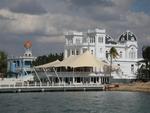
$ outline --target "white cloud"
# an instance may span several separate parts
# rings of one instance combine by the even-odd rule
[[[38,31],[42,28],[41,27],[39,23],[42,23],[38,21],[39,16],[24,14],[19,14],[8,11],[10,10],[5,10],[3,9],[1,10],[0,11],[0,15],[6,18],[8,18],[8,20],[7,21],[3,20],[1,20],[3,25],[3,27],[0,27],[0,28],[3,32],[4,33],[13,33],[17,34],[30,33],[37,31]],[[2,28],[4,27],[5,29]]]
[[[97,2],[96,6],[95,4],[91,4],[90,5],[91,1],[89,2],[88,6],[84,4],[84,1],[81,1],[82,3],[80,6],[76,6],[80,3],[80,0],[79,1],[74,3],[70,0],[66,4],[66,0],[63,0],[60,2],[53,0],[38,1],[38,3],[42,3],[42,5],[47,11],[47,12],[41,15],[29,13],[15,12],[11,11],[10,8],[17,6],[15,5],[19,6],[19,0],[17,2],[13,4],[13,6],[4,9],[0,9],[0,35],[1,37],[5,37],[5,35],[7,40],[4,41],[10,41],[10,38],[15,38],[15,37],[19,38],[18,35],[23,36],[31,34],[33,37],[32,39],[38,44],[36,45],[52,43],[57,42],[55,43],[60,43],[64,42],[64,37],[63,33],[70,30],[85,31],[86,31],[93,28],[98,27],[106,28],[107,33],[115,38],[117,37],[123,32],[128,29],[135,33],[136,35],[139,39],[140,45],[147,43],[150,43],[149,33],[150,25],[150,15],[147,14],[143,12],[134,12],[130,10],[131,5],[133,1],[134,0],[111,0],[112,4],[103,4],[103,5],[98,2]],[[3,43],[4,40],[1,38],[0,43]],[[20,42],[22,41],[21,39]]]
[[[72,16],[61,14],[54,14],[48,13],[44,15],[33,15],[25,14],[15,13],[8,10],[3,10],[5,9],[1,10],[0,11],[0,16],[11,19],[9,21],[5,23],[7,27],[8,23],[9,24],[8,31],[16,32],[20,33],[25,32],[32,32],[36,31],[41,30],[45,31],[46,33],[55,32],[56,29],[60,27],[60,28],[62,27],[71,27],[75,29],[84,28],[91,25],[97,25],[97,22],[94,21],[89,19],[76,16]],[[63,29],[62,30],[62,32],[64,28]]]
[[[126,14],[127,23],[128,21],[129,25],[132,25],[136,27],[143,27],[150,26],[149,22],[150,24],[150,16],[146,14],[143,12],[130,12],[130,14],[129,12],[127,16]]]
[[[52,37],[40,36],[42,37],[37,38],[37,42],[42,43],[51,43],[55,42],[56,43],[60,43],[64,42],[65,39],[64,36],[60,36]]]
[[[49,13],[42,15],[33,15],[27,14],[15,13],[5,9],[1,9],[0,12],[0,16],[7,18],[9,19],[7,20],[0,20],[1,21],[0,32],[4,34],[24,34],[32,34],[43,35],[45,38],[45,35],[50,37],[55,38],[52,36],[58,36],[62,35],[63,37],[63,33],[71,29],[75,29],[74,30],[89,28],[94,25],[95,27],[97,24],[98,23],[88,19],[77,17],[79,16],[72,16],[61,14],[53,14]],[[53,39],[50,40],[54,41]],[[57,40],[59,40],[58,38]]]

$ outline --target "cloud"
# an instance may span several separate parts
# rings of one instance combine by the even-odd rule
[[[147,23],[150,23],[150,16],[146,14],[143,12],[131,12],[127,15],[126,16],[127,22],[131,25],[135,27],[143,27],[141,28],[149,26],[150,28],[150,24]]]
[[[109,0],[63,0],[65,1],[72,6],[84,7],[91,6],[99,5],[104,6],[111,6],[114,4]]]
[[[2,33],[22,34],[36,34],[36,32],[39,36],[39,34],[43,35],[60,34],[64,33],[64,32],[69,30],[72,29],[80,30],[85,28],[89,28],[92,25],[97,25],[97,23],[91,20],[83,18],[80,18],[76,16],[72,16],[60,14],[54,14],[48,13],[41,16],[42,15],[34,15],[15,13],[8,10],[2,9],[4,10],[0,10],[0,16],[4,18],[9,18],[9,20],[0,20],[4,22],[0,23],[3,25],[1,27],[0,25],[0,30],[4,31]],[[3,29],[4,28],[6,29]]]
[[[8,44],[11,48],[15,47],[17,52],[18,52],[23,41],[28,38],[34,42],[34,47],[40,51],[35,53],[42,54],[39,52],[46,53],[51,47],[55,51],[59,50],[59,46],[63,51],[64,37],[64,33],[71,30],[82,31],[87,31],[88,29],[92,29],[98,27],[106,29],[107,33],[113,37],[113,38],[117,39],[120,34],[128,29],[132,31],[139,39],[139,45],[143,45],[150,42],[149,36],[150,22],[150,15],[144,12],[135,12],[130,9],[134,7],[133,0],[10,0],[12,1],[6,0],[1,0],[0,8],[0,47],[3,48],[5,44],[1,44],[3,42]],[[8,49],[10,53],[15,51],[14,50],[10,51],[10,49]],[[22,43],[19,45],[14,45],[17,44]],[[44,51],[43,48],[47,48]],[[2,38],[5,37],[5,39]]]
[[[38,16],[27,15],[23,14],[19,14],[11,12],[8,10],[0,10],[0,16],[4,18],[8,18],[10,20],[1,20],[1,25],[3,26],[0,26],[0,30],[4,32],[1,33],[7,33],[18,34],[31,33],[36,31],[40,31],[39,28],[40,30],[39,26],[40,27],[37,20]]]
[[[63,35],[59,36],[57,35],[55,36],[55,35],[50,37],[46,36],[48,37],[44,36],[43,36],[37,39],[37,42],[41,43],[45,43],[43,44],[48,43],[60,43],[65,42],[65,39]]]
[[[20,1],[18,2],[14,5],[9,8],[12,12],[22,13],[29,14],[36,14],[34,15],[45,14],[47,11],[41,6],[42,5],[38,3],[37,0],[23,0],[25,1]]]

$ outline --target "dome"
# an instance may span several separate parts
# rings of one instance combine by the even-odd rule
[[[28,49],[32,47],[32,42],[29,40],[28,40],[24,42],[24,46],[27,50]]]
[[[113,39],[111,36],[107,35],[106,34],[105,39],[106,44],[111,44],[109,43],[113,44],[117,44]]]
[[[136,41],[137,40],[135,36],[132,32],[128,31],[124,32],[119,38],[119,42],[132,41]]]

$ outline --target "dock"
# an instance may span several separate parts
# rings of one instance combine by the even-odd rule
[[[14,93],[29,92],[58,92],[73,91],[103,91],[105,88],[105,86],[101,84],[81,84],[83,85],[79,84],[69,84],[71,85],[65,84],[53,84],[43,83],[39,84],[33,83],[35,84],[22,84],[16,85],[18,84],[14,85],[0,85],[0,93]]]

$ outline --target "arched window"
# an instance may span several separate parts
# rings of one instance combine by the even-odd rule
[[[73,44],[73,39],[68,39],[68,44]]]
[[[95,37],[90,37],[90,43],[95,43]]]
[[[129,53],[129,58],[134,59],[136,56],[135,52],[133,48],[132,47]]]
[[[121,59],[122,57],[122,51],[120,51],[120,55],[119,55]]]
[[[131,72],[134,73],[134,64],[131,64]]]

